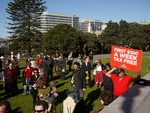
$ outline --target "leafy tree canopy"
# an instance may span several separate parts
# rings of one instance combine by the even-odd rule
[[[112,45],[116,45],[120,46],[121,44],[121,46],[130,47],[138,49],[142,49],[144,50],[144,48],[150,44],[150,24],[146,25],[142,25],[135,23],[127,23],[126,21],[122,20],[119,23],[119,24],[115,22],[111,22],[113,21],[108,22],[107,28],[104,31],[99,37],[100,42],[104,44],[105,46],[105,50],[110,49]]]

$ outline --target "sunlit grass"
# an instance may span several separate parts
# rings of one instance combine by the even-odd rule
[[[32,103],[32,99],[31,95],[23,96],[22,94],[23,90],[23,86],[21,81],[20,79],[18,84],[19,90],[19,94],[16,96],[7,99],[10,101],[12,108],[14,111],[14,113],[34,113]],[[73,91],[73,88],[70,83],[71,75],[72,74],[71,72],[66,75],[66,80],[63,81],[59,79],[59,76],[56,76],[55,79],[59,93],[59,96],[56,102],[55,102],[57,113],[61,113],[59,112],[62,111],[62,103],[65,98],[67,90],[68,91]],[[94,85],[92,88],[88,88],[87,86],[84,96],[84,98],[88,105],[87,106],[88,111],[89,109],[89,113],[91,113],[95,110],[99,110],[102,106],[100,103],[99,98],[98,98],[100,94],[99,92],[99,88],[98,91]],[[141,74],[142,72],[142,77],[147,74],[148,67],[150,66],[149,61],[150,63],[150,58],[147,57],[150,56],[150,52],[149,54],[148,52],[143,54],[142,64],[141,68],[142,68]],[[0,97],[2,100],[5,95],[4,91],[2,88],[0,91]],[[103,64],[107,64],[105,63],[109,62],[109,58],[102,58],[101,60]],[[136,73],[134,72],[126,71],[127,74],[132,76],[136,76]],[[20,61],[21,66],[25,66],[25,61],[21,60],[23,61]],[[93,75],[91,75],[92,77],[93,79]]]

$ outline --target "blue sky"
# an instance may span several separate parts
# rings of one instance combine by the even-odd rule
[[[81,19],[88,18],[93,19],[100,20],[103,22],[107,22],[111,20],[114,22],[119,22],[120,20],[124,20],[128,22],[140,22],[142,18],[143,19],[148,20],[146,21],[150,22],[150,0],[42,0],[48,2],[45,4],[48,8],[47,11],[50,12],[55,12],[67,14],[73,14],[77,16]],[[1,30],[0,36],[1,38],[5,38],[10,35],[6,32],[9,31],[3,26],[7,26],[7,24],[5,24],[9,21],[5,18],[9,16],[5,11],[6,6],[7,8],[7,3],[8,3],[14,0],[0,0],[0,32]]]

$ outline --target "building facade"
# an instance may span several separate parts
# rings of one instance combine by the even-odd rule
[[[48,30],[52,28],[58,24],[67,24],[73,27],[78,30],[79,28],[79,17],[78,17],[75,15],[68,14],[64,14],[49,12],[44,12],[39,18],[39,19],[41,23],[41,28],[39,29],[42,33],[46,33]]]
[[[99,20],[88,19],[84,19],[80,21],[79,24],[79,30],[85,32],[91,32],[89,33],[96,31],[101,31],[101,27],[103,24],[104,23]]]
[[[140,23],[138,23],[142,25],[146,25],[150,24],[150,21],[149,23],[146,19],[142,19]]]

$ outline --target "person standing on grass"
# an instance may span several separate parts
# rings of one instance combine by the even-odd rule
[[[13,94],[17,93],[18,88],[17,83],[17,73],[16,75],[17,71],[15,67],[14,69],[14,65],[11,63],[9,63],[8,68],[6,68],[4,72],[4,76],[5,90],[6,94],[9,95],[10,93]]]
[[[131,82],[134,82],[140,79],[141,77],[141,73],[139,73],[141,72],[137,73],[137,77],[135,78],[131,76],[129,76],[125,74],[125,70],[121,68],[119,68],[113,67],[111,70],[106,73],[106,76],[110,77],[112,80],[114,84],[114,92],[113,90],[114,98],[117,98],[118,97],[127,91]],[[116,73],[114,74],[111,72],[116,71]]]
[[[31,57],[30,58],[31,67],[35,68],[36,67],[36,63],[34,59]]]
[[[29,83],[31,86],[31,92],[33,100],[33,108],[35,103],[38,99],[39,101],[38,92],[38,84],[37,83],[40,78],[39,72],[38,68],[35,68],[34,70],[34,74],[32,75]]]
[[[93,67],[93,55],[94,57],[93,51],[90,51],[89,56],[88,54],[91,65],[91,70]]]
[[[67,64],[69,65],[69,69],[67,70],[72,71],[71,67],[73,62],[73,51],[70,51],[69,56],[68,54]]]
[[[41,65],[41,57],[42,56],[38,55],[36,63],[37,65]]]
[[[61,53],[59,57],[59,63],[58,67],[59,65],[59,70],[60,78],[61,80],[65,80],[65,75],[66,65],[66,61],[64,55]]]
[[[47,55],[48,59],[47,58],[48,70],[48,79],[49,81],[53,80],[53,70],[54,64],[54,60],[51,55]]]
[[[101,88],[103,80],[103,74],[102,69],[101,62],[98,58],[95,63],[96,64],[96,68],[93,72],[94,76],[94,80],[97,88]]]
[[[43,58],[42,56],[41,61],[40,69],[41,68],[45,69],[44,70],[45,75],[46,73],[46,75],[48,79],[48,68],[49,68],[48,64],[46,60],[47,60],[47,57]]]
[[[14,66],[15,70],[16,68],[16,72],[17,78],[21,79],[20,78],[20,71],[19,67],[20,63],[15,55],[14,57],[13,55],[13,58],[11,62]]]
[[[74,70],[73,74],[74,78],[74,84],[73,82],[74,91],[77,95],[79,100],[82,99],[83,99],[83,95],[86,87],[86,75],[82,68],[80,67],[80,63],[78,62],[74,62]]]
[[[52,75],[56,76],[58,74],[58,70],[59,58],[59,53],[56,53],[54,59],[54,74]]]
[[[35,68],[31,67],[31,63],[29,62],[28,62],[26,67],[25,68],[23,72],[25,76],[25,82],[24,86],[23,95],[27,95],[27,89],[29,86],[29,94],[31,94],[31,85],[29,85],[30,80],[33,73],[34,69]]]
[[[88,86],[91,87],[92,87],[91,80],[91,64],[89,60],[89,58],[88,56],[82,64],[82,68],[84,71],[86,75],[86,79],[88,80]]]

